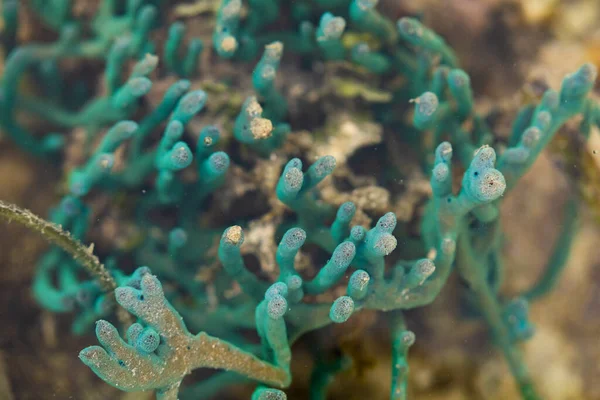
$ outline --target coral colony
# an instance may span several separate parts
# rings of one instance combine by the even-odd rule
[[[587,98],[596,78],[596,67],[587,63],[565,78],[559,91],[548,89],[537,103],[525,105],[516,117],[507,147],[499,147],[485,117],[475,112],[469,76],[459,68],[457,57],[442,38],[412,17],[390,20],[377,10],[377,0],[220,0],[211,44],[189,36],[184,21],[166,27],[164,40],[155,42],[153,34],[166,25],[161,11],[170,3],[163,0],[102,1],[93,19],[75,19],[68,0],[31,1],[31,9],[58,38],[50,43],[17,43],[18,0],[1,2],[5,24],[2,41],[7,56],[0,88],[0,124],[3,134],[23,150],[54,163],[64,159],[77,130],[79,161],[65,170],[61,201],[49,212],[47,222],[16,206],[1,203],[0,216],[35,228],[55,245],[39,259],[32,291],[41,306],[55,313],[73,313],[73,334],[95,331],[100,345],[87,347],[78,354],[82,362],[107,383],[125,391],[154,390],[158,399],[205,398],[229,383],[253,381],[257,386],[251,399],[286,399],[285,389],[293,381],[291,345],[308,332],[356,318],[363,309],[380,310],[390,326],[392,363],[391,399],[407,399],[408,351],[416,339],[403,320],[402,311],[433,303],[452,273],[460,275],[472,309],[487,324],[494,343],[504,356],[524,400],[540,399],[518,346],[535,332],[528,320],[528,304],[553,289],[569,252],[577,212],[566,212],[563,231],[547,269],[535,285],[515,298],[504,298],[499,291],[504,269],[501,260],[503,237],[498,208],[567,119],[582,114],[581,135],[600,122],[599,106]],[[424,252],[419,260],[389,260],[398,243],[397,217],[391,211],[369,226],[353,223],[361,208],[353,202],[334,205],[325,201],[320,183],[337,168],[334,156],[288,158],[282,149],[294,139],[294,126],[289,123],[289,99],[275,82],[289,53],[289,62],[343,63],[366,76],[397,83],[387,104],[363,100],[374,120],[384,124],[419,155],[422,167],[430,176],[431,194],[420,225]],[[276,198],[268,202],[278,246],[272,246],[269,280],[247,267],[244,239],[250,220],[239,217],[237,226],[210,227],[202,221],[210,212],[210,197],[228,187],[233,165],[254,168],[234,153],[249,159],[273,160],[280,170],[270,189]],[[211,105],[211,91],[194,88],[205,67],[199,60],[206,51],[222,63],[255,66],[250,78],[253,91],[224,122],[200,127],[193,121]],[[97,197],[106,193],[110,207],[129,207],[139,236],[97,259],[88,243]],[[92,90],[82,81],[60,73],[65,59],[102,64],[100,89]],[[330,378],[344,368],[341,360],[334,366],[317,365],[310,388],[312,398],[324,400]],[[313,266],[314,276],[308,279],[298,264],[302,247],[310,244],[329,254],[326,262]],[[183,378],[197,368],[214,368],[222,371],[192,386],[180,388]],[[154,105],[145,100],[159,76],[171,79]],[[52,131],[45,133],[30,127],[18,114],[44,122]],[[256,331],[260,345],[240,331]],[[22,84],[27,78],[37,83],[34,91]],[[221,83],[230,93],[236,93],[235,84]]]

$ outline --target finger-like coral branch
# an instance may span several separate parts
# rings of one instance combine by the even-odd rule
[[[189,333],[181,316],[164,297],[162,286],[156,277],[147,272],[141,279],[140,287],[124,286],[116,289],[116,298],[119,304],[138,317],[142,324],[135,324],[140,328],[130,328],[128,335],[131,343],[124,342],[112,324],[102,320],[98,321],[96,327],[96,334],[102,346],[91,346],[81,351],[80,358],[87,365],[101,378],[112,385],[124,391],[156,390],[159,397],[165,399],[176,398],[177,389],[186,375],[198,368],[215,368],[235,372],[255,380],[274,386],[283,387],[289,384],[289,372],[286,368],[271,364],[223,340],[211,336],[203,332],[193,335]],[[157,333],[140,342],[143,325]],[[147,345],[150,339],[158,345]]]

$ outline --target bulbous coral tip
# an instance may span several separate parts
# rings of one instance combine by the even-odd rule
[[[415,100],[417,107],[417,112],[423,116],[428,117],[434,114],[437,109],[439,105],[439,101],[437,95],[431,92],[425,92]]]
[[[397,239],[392,235],[386,233],[379,238],[375,244],[373,249],[377,255],[382,256],[386,256],[390,254],[397,246]]]
[[[131,309],[137,300],[137,294],[141,294],[137,290],[129,287],[120,287],[115,289],[115,296],[117,303],[126,309]]]
[[[127,330],[126,335],[129,344],[135,344],[135,343],[142,332],[143,332],[144,328],[140,323],[133,323]]]
[[[170,89],[172,88],[175,92],[177,95],[181,95],[191,88],[191,82],[188,80],[182,79],[173,84]]]
[[[245,111],[248,117],[250,118],[254,118],[258,117],[262,114],[263,110],[256,97],[255,96],[251,96],[246,100],[245,105]]]
[[[234,53],[237,49],[238,45],[238,41],[232,36],[226,36],[220,41],[219,46],[221,50],[227,53]]]
[[[213,145],[220,137],[220,131],[218,127],[213,125],[210,125],[203,128],[200,134],[199,140],[198,144],[207,148]]]
[[[179,142],[175,144],[174,148],[171,153],[171,161],[173,162],[173,166],[178,169],[182,169],[185,168],[191,164],[193,159],[192,153],[187,144],[183,142]]]
[[[475,197],[480,201],[485,202],[493,201],[502,196],[506,188],[506,184],[505,179],[501,172],[495,169],[487,169],[476,184],[474,192]]]
[[[449,179],[450,177],[450,171],[448,165],[444,163],[440,163],[435,166],[432,172],[433,179],[438,182],[443,182]]]
[[[124,287],[117,287],[115,290],[115,298],[116,298],[118,303],[121,304],[120,298],[121,299],[125,299],[129,290],[128,288]]]
[[[487,145],[484,145],[475,152],[474,157],[471,163],[471,167],[478,168],[489,168],[493,167],[496,160],[496,154],[493,148]]]
[[[426,278],[432,275],[436,269],[434,264],[431,260],[427,259],[423,259],[416,262],[414,267],[416,268],[419,275]]]
[[[141,282],[141,279],[146,275],[152,274],[151,273],[151,269],[147,266],[139,266],[135,271],[133,275],[137,277],[131,281],[133,281],[137,282],[137,281]],[[130,285],[131,287],[131,283],[130,281]]]
[[[250,123],[250,130],[255,140],[263,140],[268,138],[272,135],[273,129],[273,125],[270,119],[263,118],[254,118]]]
[[[265,46],[265,52],[268,57],[272,59],[277,59],[281,58],[283,50],[284,47],[282,42],[278,41],[276,41]]]
[[[228,155],[224,152],[216,152],[209,157],[209,161],[214,170],[218,172],[222,172],[226,171],[229,167],[230,163],[230,159]]]
[[[115,133],[120,134],[118,135],[124,137],[128,137],[138,128],[138,124],[136,122],[128,120],[124,120],[126,121],[121,121],[115,124],[112,129],[113,129]]]
[[[126,83],[136,97],[139,97],[145,94],[151,89],[152,83],[148,78],[142,77],[139,77],[131,79]]]
[[[287,250],[296,250],[300,248],[304,243],[306,239],[306,233],[303,229],[299,228],[290,228],[284,235],[282,239],[281,244],[285,246]]]
[[[330,155],[319,158],[310,168],[315,171],[316,178],[321,179],[332,173],[335,168],[336,164],[336,158]]]
[[[586,81],[591,82],[595,81],[597,77],[597,72],[598,74],[597,67],[592,63],[585,63],[585,64],[581,66],[577,73],[581,74],[581,75]]]
[[[286,394],[282,391],[275,389],[267,389],[261,388],[256,390],[252,396],[252,400],[287,400]]]
[[[286,164],[285,169],[298,168],[296,169],[302,170],[303,166],[302,161],[298,158],[293,158]]]
[[[175,228],[169,232],[169,243],[174,246],[177,247],[181,247],[185,245],[187,241],[188,236],[184,229],[180,228]]]
[[[119,340],[119,334],[114,326],[109,322],[101,319],[101,320],[96,321],[96,335],[101,344],[105,346],[109,346],[109,347]]]
[[[399,31],[405,38],[414,37],[421,37],[423,34],[423,27],[415,18],[404,17],[398,20],[397,25]]]
[[[243,242],[244,238],[243,231],[241,227],[237,225],[236,225],[229,228],[227,228],[223,234],[223,239],[227,241],[229,243],[236,246],[240,246]]]
[[[142,277],[141,281],[141,285],[143,293],[149,298],[156,299],[164,297],[163,291],[162,290],[162,286],[160,282],[156,276],[151,274],[147,274]]]
[[[336,247],[332,256],[333,263],[337,266],[347,266],[351,263],[354,258],[356,254],[356,248],[354,243],[348,241],[342,243]]]
[[[351,297],[347,296],[342,296],[335,300],[330,310],[330,314],[329,315],[331,320],[336,323],[342,323],[348,320],[354,311],[354,301]]]
[[[95,331],[97,336],[100,337],[105,337],[111,333],[114,329],[114,326],[107,321],[105,320],[100,320],[96,321],[96,326]]]
[[[445,141],[441,143],[440,143],[436,149],[436,159],[437,157],[440,161],[449,162],[452,158],[453,154],[453,150],[451,145],[449,142]]]
[[[142,75],[148,75],[157,67],[159,60],[158,56],[148,53],[146,53],[143,59],[137,63],[135,69],[135,73]]]
[[[352,202],[344,202],[339,208],[337,212],[337,218],[345,222],[349,222],[353,218],[356,211],[356,207],[354,203]]]
[[[351,230],[350,235],[351,239],[357,242],[361,241],[365,238],[366,232],[365,228],[361,226],[354,226]]]
[[[185,95],[182,99],[180,103],[181,110],[188,114],[194,114],[201,110],[204,106],[206,102],[207,98],[207,94],[202,90],[197,90],[192,92]]]
[[[384,232],[391,233],[392,233],[396,226],[397,222],[396,215],[392,212],[388,212],[378,220],[377,224],[377,228]]]
[[[171,24],[171,25],[169,29],[169,35],[179,35],[184,33],[185,29],[185,25],[180,21],[176,21]]]
[[[370,276],[369,275],[366,271],[362,270],[358,270],[353,273],[351,277],[350,276],[349,284],[353,289],[358,290],[362,290],[367,287],[368,284],[370,280]]]
[[[81,361],[86,365],[91,368],[97,368],[101,364],[101,360],[105,357],[108,357],[105,350],[98,346],[90,346],[80,351],[78,356]]]
[[[303,282],[302,278],[298,275],[291,275],[287,280],[287,285],[289,290],[296,290],[301,288],[303,284]]]
[[[469,86],[470,84],[470,78],[468,74],[464,71],[459,69],[453,69],[448,75],[448,80],[450,84],[456,87],[462,87]]]
[[[322,36],[317,37],[317,40],[331,40],[340,38],[345,29],[346,23],[345,19],[341,17],[334,17],[332,13],[326,12],[322,17],[320,23],[320,28],[322,31]]]
[[[281,282],[277,282],[275,283],[269,287],[265,293],[265,298],[266,300],[270,300],[274,298],[276,296],[282,296],[285,298],[288,294],[288,287],[285,283]]]
[[[147,353],[153,353],[158,347],[160,343],[160,337],[157,331],[151,328],[147,328],[141,332],[138,336],[136,342],[136,348],[142,352]]]
[[[578,103],[592,88],[597,76],[597,69],[595,65],[590,63],[586,63],[580,67],[577,71],[566,76],[563,81],[560,94],[560,102],[565,105],[574,101],[576,106],[579,107]]]
[[[79,358],[84,364],[89,365],[89,363],[92,357],[93,350],[89,347],[88,347],[81,350],[78,355]]]
[[[299,190],[302,185],[304,177],[302,172],[296,168],[290,168],[284,175],[285,182],[290,190]]]
[[[167,137],[172,140],[176,140],[180,138],[182,136],[184,127],[182,123],[178,120],[173,120],[171,121],[170,121],[166,128],[164,133],[165,137]]]
[[[281,295],[273,295],[269,301],[268,299],[267,308],[267,312],[270,318],[274,319],[278,319],[283,317],[287,311],[288,307],[287,300]]]

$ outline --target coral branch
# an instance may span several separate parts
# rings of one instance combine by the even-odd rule
[[[69,233],[62,230],[62,228],[39,217],[27,210],[22,209],[15,205],[0,201],[0,217],[9,223],[13,221],[17,222],[41,234],[47,241],[58,246],[70,254],[73,258],[81,263],[91,275],[96,278],[104,291],[108,292],[114,290],[117,286],[116,282],[110,273],[93,253],[93,246],[86,247]]]
[[[156,390],[160,398],[167,399],[176,398],[177,389],[186,375],[196,368],[216,368],[235,372],[264,383],[282,388],[290,383],[289,371],[284,368],[270,364],[243,350],[223,340],[210,336],[204,332],[194,335],[189,333],[182,318],[165,298],[161,284],[155,276],[147,273],[141,277],[140,287],[123,286],[116,289],[115,294],[118,303],[140,319],[141,324],[134,324],[128,331],[129,344],[121,339],[116,328],[107,321],[99,320],[96,326],[96,334],[101,345],[88,347],[80,352],[80,358],[87,365],[101,378],[112,385],[124,391]],[[142,333],[149,329],[156,331],[155,335],[147,336],[157,338],[152,346],[147,346],[148,340],[140,340]]]

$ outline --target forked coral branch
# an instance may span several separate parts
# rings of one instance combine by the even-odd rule
[[[184,377],[197,368],[207,368],[222,369],[238,373],[271,386],[284,387],[290,383],[290,376],[286,368],[270,364],[243,350],[225,341],[201,332],[196,335],[190,333],[180,315],[165,298],[161,284],[155,276],[148,273],[142,277],[140,288],[130,287],[118,287],[115,292],[117,303],[139,318],[142,324],[135,324],[127,330],[128,342],[121,339],[117,330],[111,323],[103,320],[97,321],[96,334],[102,346],[91,346],[81,351],[78,357],[100,377],[110,384],[124,391],[156,390],[158,400],[166,400],[177,399],[178,389]]]

